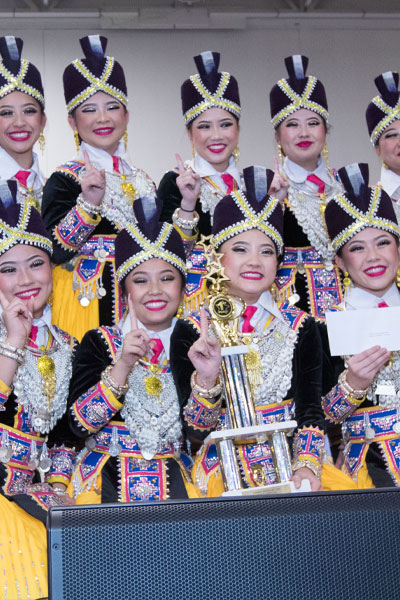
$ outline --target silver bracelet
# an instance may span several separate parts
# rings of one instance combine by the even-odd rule
[[[359,390],[352,388],[348,382],[347,377],[348,369],[346,369],[339,375],[338,382],[339,386],[341,390],[346,397],[350,396],[356,400],[360,400],[364,398],[368,391],[369,387]]]
[[[24,362],[25,354],[25,350],[10,345],[5,342],[1,341],[0,344],[0,354],[14,360],[19,364],[21,364]]]
[[[197,372],[196,370],[191,374],[190,384],[194,395],[202,397],[206,399],[210,399],[214,398],[219,395],[222,391],[222,385],[218,377],[217,383],[211,388],[209,390],[198,385],[197,380]]]
[[[172,216],[172,220],[174,224],[183,229],[194,229],[198,223],[199,221],[199,214],[195,211],[193,211],[193,218],[192,220],[188,220],[184,219],[179,216],[179,213],[180,207],[176,208]]]
[[[95,214],[95,215],[100,214],[101,210],[101,205],[99,206],[94,205],[88,202],[83,199],[82,195],[79,195],[76,202],[78,207],[79,207],[85,211],[85,212]]]

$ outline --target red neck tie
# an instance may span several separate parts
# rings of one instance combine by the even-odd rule
[[[232,175],[228,174],[222,174],[221,177],[227,187],[226,194],[230,194],[233,191],[234,187],[234,181],[235,181]]]
[[[324,194],[325,190],[325,184],[319,177],[314,174],[312,174],[307,176],[306,180],[309,181],[317,186],[318,186],[318,194]]]
[[[30,171],[20,170],[14,176],[15,180],[16,178],[18,182],[25,187],[27,187],[27,180],[30,174]]]
[[[34,325],[32,325],[31,330],[29,336],[29,340],[28,345],[32,347],[37,347],[36,341],[38,332],[38,327]]]
[[[379,302],[377,306],[380,308],[389,307],[387,303],[384,301],[380,301],[382,302]]]
[[[119,158],[116,156],[112,156],[113,164],[113,169],[116,173],[120,173],[119,166]]]
[[[150,361],[153,364],[157,364],[158,362],[159,357],[163,349],[163,345],[161,340],[157,338],[151,338],[152,346],[151,351],[152,349],[153,355]]]
[[[242,329],[242,333],[251,333],[254,329],[254,328],[250,323],[251,319],[258,308],[255,306],[247,306],[242,316],[244,320],[243,319]]]

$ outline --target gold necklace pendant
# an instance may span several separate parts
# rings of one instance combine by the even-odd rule
[[[124,175],[120,175],[120,176],[122,180],[120,185],[123,192],[126,198],[131,201],[132,205],[135,199],[136,199],[137,195],[136,191],[132,183],[126,181],[126,176]]]
[[[38,359],[38,364],[37,362],[38,369],[43,378],[45,378],[53,375],[55,370],[55,366],[54,362],[52,358],[45,354]]]
[[[248,373],[250,384],[253,386],[257,386],[261,384],[261,358],[258,350],[253,348],[249,348],[248,354],[245,354],[245,362]]]
[[[40,213],[41,209],[38,201],[33,194],[33,191],[30,189],[28,189],[28,195],[25,200],[26,204],[30,205],[34,208]]]
[[[146,393],[152,396],[157,396],[160,403],[161,399],[160,397],[162,390],[162,382],[159,377],[155,374],[160,372],[156,365],[152,365],[148,368],[153,374],[144,378],[145,384]]]
[[[45,348],[42,345],[41,349],[44,354],[38,358],[37,365],[38,370],[42,378],[44,392],[46,396],[49,406],[51,401],[54,396],[56,384],[56,380],[55,365],[54,361],[46,352]]]

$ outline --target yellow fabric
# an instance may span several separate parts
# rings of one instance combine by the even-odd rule
[[[369,476],[366,464],[363,464],[358,473],[357,480],[353,480],[350,476],[346,474],[332,464],[324,462],[322,466],[321,483],[324,491],[367,489],[373,488],[375,487],[370,476]]]
[[[29,599],[33,600],[46,597],[48,593],[47,584],[47,554],[46,531],[45,526],[39,521],[29,515],[22,509],[14,503],[7,500],[4,496],[0,495],[0,596],[9,600],[18,599],[25,600]]]
[[[77,298],[79,291],[74,292],[72,288],[73,282],[73,273],[64,269],[60,266],[56,266],[53,271],[53,279],[52,322],[59,327],[80,341],[86,332],[99,326],[99,312],[98,299],[94,298],[87,307],[82,307]]]
[[[0,379],[0,393],[4,395],[9,396],[11,392],[11,388]]]

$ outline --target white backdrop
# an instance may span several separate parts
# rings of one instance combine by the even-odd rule
[[[251,29],[234,31],[204,30],[161,30],[101,31],[109,39],[107,53],[116,57],[125,69],[130,101],[129,150],[133,163],[145,169],[157,183],[164,172],[175,165],[174,155],[177,151],[188,158],[190,149],[182,119],[180,104],[180,84],[195,71],[193,55],[208,49],[221,52],[220,69],[232,72],[239,81],[242,104],[240,165],[262,164],[271,167],[275,150],[269,112],[269,90],[278,79],[286,75],[283,59],[294,52],[304,54],[310,58],[308,73],[319,77],[326,87],[332,127],[328,141],[331,164],[336,167],[355,161],[370,162],[371,183],[377,179],[379,172],[378,160],[369,142],[364,115],[367,104],[376,92],[373,78],[382,72],[400,67],[398,31],[356,29],[324,27],[322,20],[317,27],[303,26],[285,29],[281,22],[279,30],[265,29]],[[68,62],[82,55],[78,39],[87,33],[100,33],[96,31],[39,29],[33,30],[0,30],[1,35],[15,35],[24,38],[24,57],[32,61],[41,71],[44,80],[48,120],[45,131],[46,149],[41,161],[43,171],[48,176],[57,165],[74,155],[73,134],[67,123],[62,86],[62,72]]]

